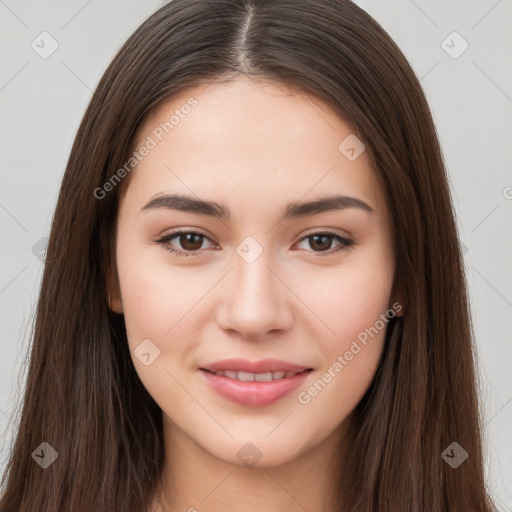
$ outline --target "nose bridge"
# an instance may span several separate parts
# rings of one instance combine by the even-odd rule
[[[275,296],[277,292],[276,287],[275,277],[269,269],[269,261],[265,256],[261,255],[257,260],[249,263],[240,258],[235,264],[235,268],[234,277],[236,282],[234,292],[234,296],[236,296],[240,304],[244,304],[249,305],[253,302],[259,303],[263,302],[267,304],[275,300]]]
[[[233,280],[228,292],[224,299],[224,306],[221,318],[222,327],[226,329],[238,330],[244,337],[258,337],[271,330],[284,328],[285,312],[285,297],[283,285],[270,269],[273,265],[270,256],[270,251],[265,251],[260,244],[256,245],[255,240],[245,240],[237,248],[233,263],[234,269],[231,279]]]

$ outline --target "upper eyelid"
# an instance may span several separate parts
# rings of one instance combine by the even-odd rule
[[[166,239],[170,240],[182,234],[193,234],[202,236],[207,239],[210,240],[213,244],[214,240],[208,234],[204,233],[196,228],[193,229],[180,229],[176,231],[174,231],[159,238],[160,239]]]

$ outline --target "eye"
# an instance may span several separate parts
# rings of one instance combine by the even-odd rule
[[[318,256],[327,256],[347,249],[354,245],[354,242],[339,235],[333,232],[326,231],[324,232],[313,233],[303,238],[299,243],[306,241],[309,241],[309,246],[320,250],[317,251],[312,251]],[[333,239],[337,240],[340,244],[333,250],[329,251],[331,248]]]
[[[170,252],[179,256],[198,256],[198,252],[202,247],[202,239],[211,240],[204,234],[199,232],[182,230],[171,233],[157,240],[156,242],[162,245]],[[184,250],[177,249],[170,244],[171,240],[176,239],[176,237]]]
[[[163,245],[169,252],[177,255],[186,257],[191,256],[199,256],[204,240],[212,240],[201,232],[181,230],[168,234],[155,241],[157,243]],[[347,249],[354,245],[354,242],[343,237],[333,232],[323,232],[313,233],[301,239],[299,244],[305,241],[309,241],[310,248],[317,249],[312,251],[322,257]],[[330,251],[333,239],[337,240],[339,244],[335,249]],[[170,241],[178,239],[181,249],[175,247]]]

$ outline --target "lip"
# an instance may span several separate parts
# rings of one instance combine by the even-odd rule
[[[267,360],[254,363],[247,361],[240,365],[240,359],[236,364],[231,360],[220,361],[214,365],[210,365],[206,368],[200,368],[200,372],[208,385],[221,396],[238,404],[253,407],[263,407],[274,403],[283,398],[301,385],[312,373],[312,369],[275,360]],[[281,379],[266,382],[252,381],[247,382],[219,375],[215,375],[214,371],[226,371],[221,368],[228,370],[255,373],[267,373],[267,371],[281,371],[300,372],[295,375]],[[267,368],[266,372],[260,368]],[[214,370],[209,368],[219,368]]]
[[[232,358],[218,361],[200,368],[202,370],[207,370],[211,372],[226,371],[240,371],[250,373],[264,373],[281,371],[288,372],[301,372],[312,368],[276,359],[269,358],[254,362],[240,358]]]
[[[207,384],[215,391],[224,397],[238,404],[254,407],[260,407],[272,404],[283,398],[302,384],[312,372],[312,368],[281,360],[269,358],[258,361],[251,361],[240,358],[232,358],[219,361],[203,366],[199,369]],[[250,373],[287,372],[296,372],[293,376],[272,381],[241,381],[224,376],[216,375],[212,372],[237,371]]]
[[[247,382],[241,381],[223,376],[216,375],[205,370],[201,370],[201,373],[204,377],[209,385],[218,393],[236,403],[253,407],[262,407],[276,402],[290,393],[302,384],[307,377],[311,374],[312,370],[307,370],[290,377],[268,382],[259,382],[255,381]]]

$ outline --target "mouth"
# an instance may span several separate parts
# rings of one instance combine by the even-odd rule
[[[240,371],[226,370],[212,371],[201,367],[200,372],[209,387],[222,397],[239,405],[254,407],[261,407],[270,405],[282,399],[303,384],[314,369],[306,369],[296,372],[289,372],[279,371],[259,373],[255,373]]]

